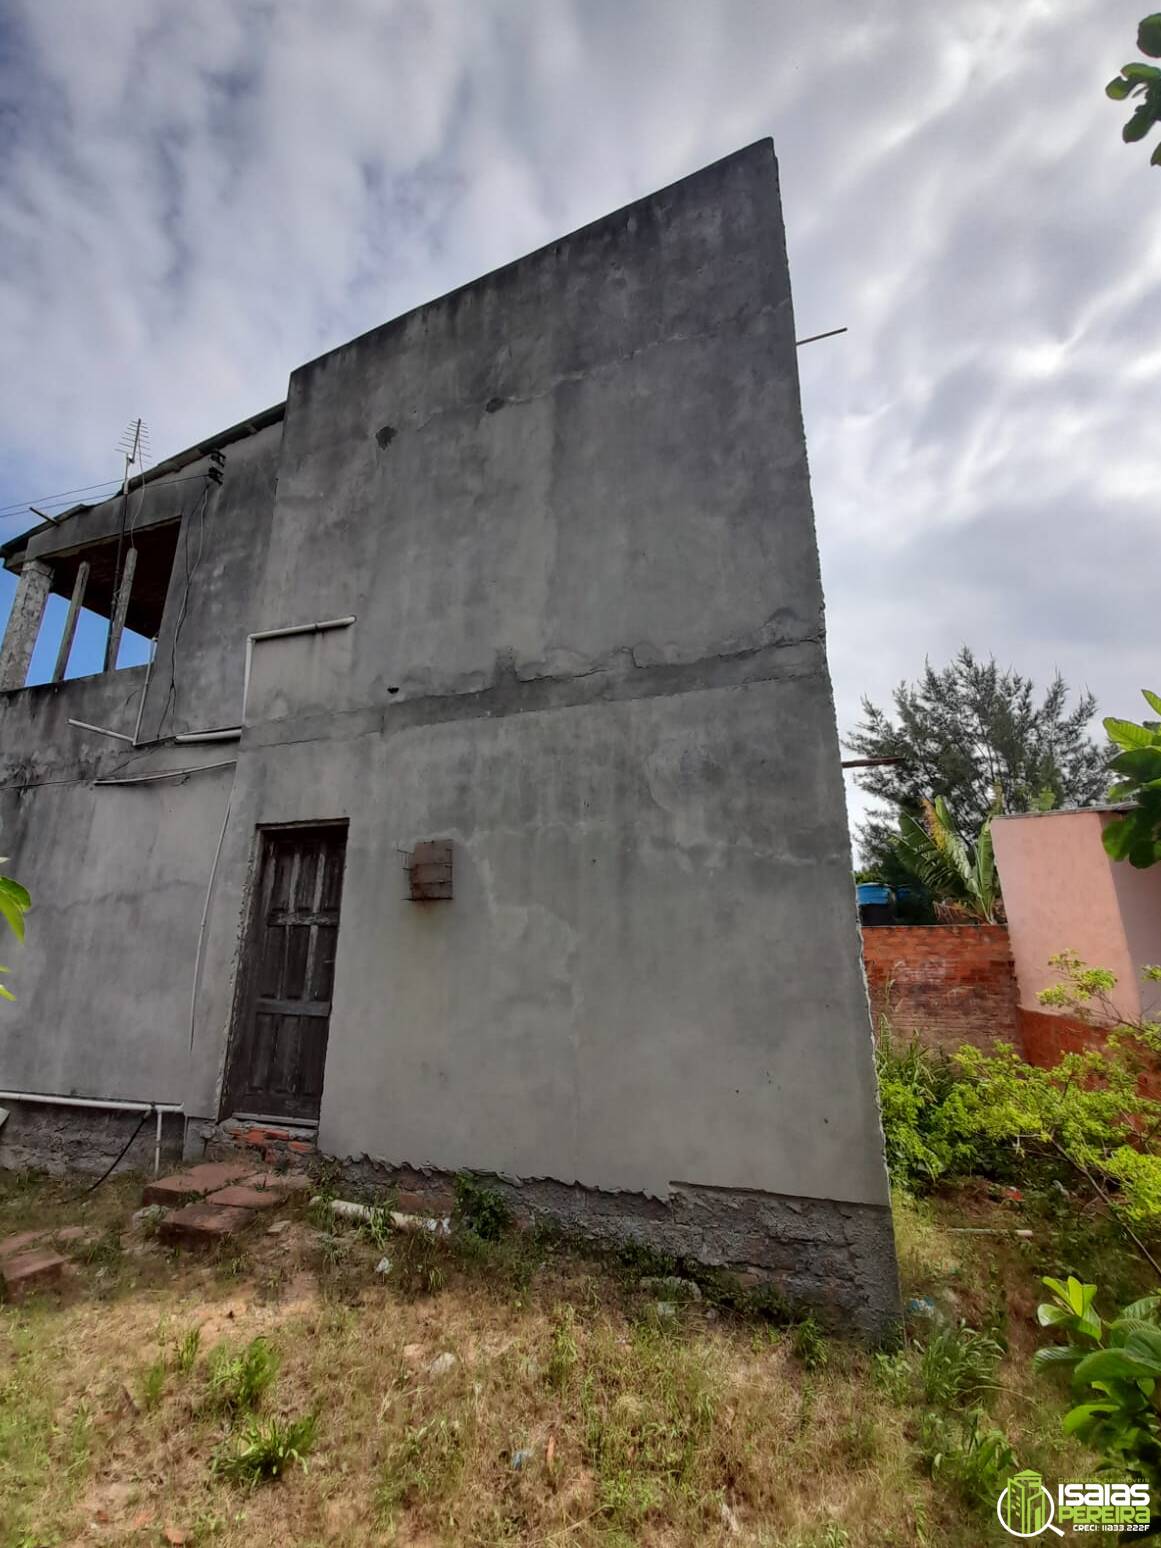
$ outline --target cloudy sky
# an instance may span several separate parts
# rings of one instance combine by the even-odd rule
[[[779,156],[799,336],[847,324],[850,333],[799,352],[840,726],[852,724],[861,692],[883,699],[895,682],[967,643],[1043,680],[1055,669],[1097,693],[1102,712],[1139,715],[1139,686],[1161,686],[1158,599],[1161,170],[1119,139],[1125,112],[1102,87],[1130,57],[1144,0],[814,0],[163,0],[0,0],[0,507],[116,477],[123,426],[143,414],[157,460],[283,397],[289,371],[304,360],[768,133]],[[28,510],[0,519],[0,540],[29,525]],[[0,578],[0,618],[12,584]]]

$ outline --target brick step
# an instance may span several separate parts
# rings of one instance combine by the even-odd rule
[[[183,1172],[150,1181],[143,1190],[143,1204],[176,1206],[202,1198],[211,1193],[247,1178],[253,1174],[255,1167],[235,1162],[202,1163]]]
[[[66,1258],[50,1251],[41,1250],[9,1255],[0,1260],[0,1284],[5,1301],[19,1300],[26,1294],[40,1291],[56,1286],[62,1278],[67,1264]]]
[[[208,1245],[237,1234],[260,1211],[277,1208],[293,1193],[310,1190],[312,1181],[303,1173],[254,1172],[252,1166],[229,1163],[206,1163],[147,1185],[143,1193],[146,1204],[173,1204],[161,1220],[158,1233],[163,1241],[190,1246]]]
[[[0,1261],[30,1252],[35,1248],[45,1248],[74,1243],[88,1238],[90,1233],[82,1226],[68,1226],[60,1228],[38,1228],[7,1237],[0,1242]]]
[[[233,1236],[242,1230],[253,1217],[253,1210],[206,1202],[188,1204],[167,1214],[159,1226],[159,1237],[169,1244],[195,1246],[211,1245]]]
[[[291,1193],[310,1189],[311,1181],[305,1174],[295,1172],[255,1171],[253,1162],[231,1161],[199,1164],[180,1173],[154,1180],[146,1185],[143,1191],[143,1204],[176,1207],[216,1195],[220,1190],[241,1187],[266,1195],[260,1207],[266,1207],[272,1202],[280,1202]]]

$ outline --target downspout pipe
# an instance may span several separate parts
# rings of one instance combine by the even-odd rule
[[[142,1113],[154,1113],[156,1117],[154,1167],[155,1177],[160,1171],[163,1118],[167,1114],[184,1114],[184,1104],[141,1102],[119,1099],[96,1099],[69,1097],[24,1091],[0,1091],[0,1101],[12,1101],[112,1111],[124,1111]]]

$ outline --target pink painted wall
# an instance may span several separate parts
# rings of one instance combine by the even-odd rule
[[[1119,1013],[1132,1020],[1157,1006],[1156,985],[1141,985],[1140,970],[1146,963],[1161,961],[1161,865],[1142,872],[1108,858],[1101,843],[1101,831],[1114,814],[1110,810],[1085,809],[1003,817],[993,820],[992,832],[1007,917],[1021,1008],[1037,1011],[1036,992],[1059,981],[1048,965],[1048,957],[1069,948],[1089,965],[1110,968],[1119,980],[1112,999]]]

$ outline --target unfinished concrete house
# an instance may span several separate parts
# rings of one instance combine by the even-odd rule
[[[898,1312],[893,1243],[822,612],[775,157],[766,140],[295,370],[285,403],[153,468],[140,489],[30,530],[2,550],[19,587],[0,658],[1,853],[33,896],[26,947],[9,950],[16,1004],[0,1007],[0,1161],[105,1166],[148,1114],[129,1160],[151,1165],[154,1143],[197,1159],[246,1138],[293,1157],[313,1150],[420,1188],[465,1168],[498,1179],[524,1211],[775,1280],[791,1295],[842,1308],[867,1331],[882,1331]],[[24,686],[47,596],[53,592],[155,641],[151,664],[86,676]]]

